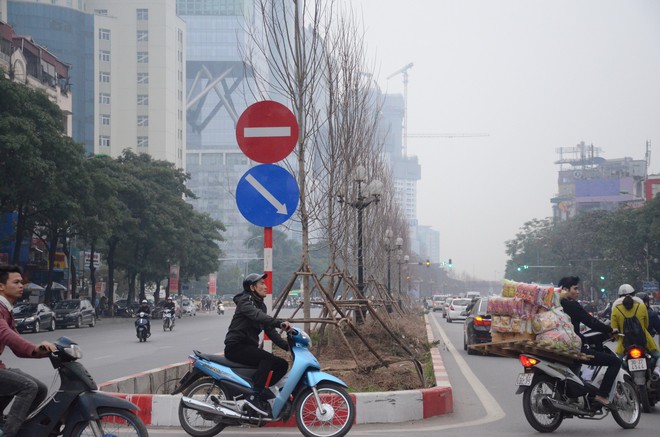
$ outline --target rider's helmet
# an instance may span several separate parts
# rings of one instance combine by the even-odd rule
[[[252,273],[248,275],[244,278],[243,285],[243,290],[248,292],[252,290],[250,290],[250,286],[258,282],[258,281],[267,277],[267,273],[261,273],[263,274],[256,273]]]
[[[622,284],[619,288],[618,292],[618,296],[621,297],[629,295],[636,293],[634,289],[631,285],[627,284]]]
[[[140,302],[143,304],[147,304],[148,303],[146,299],[145,299]]]
[[[650,296],[646,293],[640,293],[636,295],[639,298],[646,304],[648,304],[650,301]]]

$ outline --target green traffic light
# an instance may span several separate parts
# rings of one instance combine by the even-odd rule
[[[601,275],[600,278],[600,280],[605,280],[605,276]]]

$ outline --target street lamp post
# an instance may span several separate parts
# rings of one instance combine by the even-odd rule
[[[392,241],[393,233],[391,229],[387,228],[385,235],[384,242],[386,247],[387,255],[387,290],[390,301],[394,301],[391,291],[391,252],[395,250],[400,251],[403,244],[403,239],[400,237],[396,237],[394,246],[391,245]],[[391,311],[391,306],[388,306],[388,312]],[[399,282],[400,280],[400,268],[399,270]],[[400,281],[399,283],[399,294],[400,292]],[[400,304],[400,298],[399,301]]]
[[[401,267],[403,264],[407,265],[409,261],[409,256],[407,255],[403,256],[403,260],[401,260],[401,247],[403,242],[400,236],[397,240],[397,245],[399,246],[398,251],[398,303],[400,308],[402,308],[401,289]],[[399,239],[401,239],[401,245],[399,245]]]
[[[339,195],[339,202],[347,204],[357,210],[357,217],[358,221],[357,225],[358,241],[357,259],[358,289],[361,298],[365,298],[363,293],[364,287],[363,254],[363,210],[371,204],[379,201],[382,194],[382,183],[377,180],[371,181],[365,188],[364,193],[361,186],[366,180],[366,169],[361,165],[356,168],[355,173],[354,180],[357,184],[357,198],[353,201],[347,201],[343,196]]]

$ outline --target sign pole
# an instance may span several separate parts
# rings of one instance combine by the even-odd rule
[[[272,275],[273,267],[273,256],[272,227],[264,227],[264,272],[268,275],[265,280],[267,288],[267,294],[265,300],[266,307],[269,312],[272,311],[272,289],[273,279]],[[272,353],[272,341],[265,334],[264,343],[264,350]]]

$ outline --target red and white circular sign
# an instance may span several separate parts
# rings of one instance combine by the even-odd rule
[[[240,116],[236,126],[236,138],[239,146],[245,155],[255,161],[266,164],[270,164],[286,158],[294,149],[299,137],[299,129],[297,121],[294,115],[286,106],[274,101],[263,101],[252,104]]]

